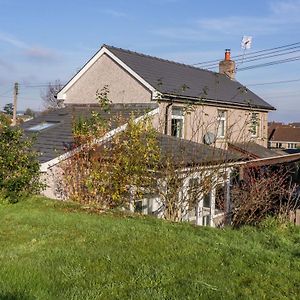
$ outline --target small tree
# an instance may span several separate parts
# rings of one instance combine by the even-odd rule
[[[24,113],[24,115],[32,117],[35,117],[35,113],[32,109],[28,108],[27,108]]]
[[[28,138],[24,138],[22,130],[17,128],[10,127],[8,121],[5,117],[0,115],[0,196],[10,202],[18,202],[20,198],[32,194],[39,192],[44,186],[39,179],[39,164],[36,153],[32,149],[32,140]]]
[[[13,114],[13,110],[14,108],[12,103],[9,103],[5,105],[3,109],[3,112],[7,114],[8,115],[12,116]]]
[[[45,107],[48,110],[57,109],[63,107],[63,101],[56,98],[59,91],[63,88],[63,84],[59,81],[61,80],[56,80],[52,83],[49,83],[45,91],[41,93],[41,98],[43,99]]]

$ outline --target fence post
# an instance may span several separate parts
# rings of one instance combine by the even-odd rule
[[[295,224],[299,226],[300,224],[300,209],[296,209],[295,214]]]
[[[291,210],[289,212],[289,219],[291,223],[295,224],[295,211]]]

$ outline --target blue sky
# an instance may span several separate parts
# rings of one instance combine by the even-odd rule
[[[300,0],[265,0],[240,1],[158,0],[97,1],[93,0],[40,1],[34,0],[0,0],[0,108],[12,100],[12,86],[15,81],[20,82],[19,108],[24,109],[28,107],[41,110],[43,106],[40,98],[41,88],[25,86],[42,84],[59,79],[65,83],[100,47],[104,43],[190,64],[223,57],[225,48],[231,48],[233,55],[241,54],[240,42],[243,35],[253,35],[252,51],[300,42]],[[300,121],[300,81],[291,83],[256,86],[250,88],[278,109],[269,116],[271,120]],[[294,79],[300,79],[300,61],[236,73],[238,79],[242,84],[260,83]]]

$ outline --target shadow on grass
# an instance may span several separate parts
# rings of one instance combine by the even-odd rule
[[[34,300],[37,298],[30,296],[20,293],[4,293],[0,292],[0,300]]]
[[[294,257],[299,258],[300,258],[300,251],[298,248],[296,251],[295,249],[292,253]]]

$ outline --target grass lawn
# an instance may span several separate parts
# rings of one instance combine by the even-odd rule
[[[0,299],[229,299],[300,299],[300,228],[286,227],[270,227],[258,230],[248,227],[240,230],[203,228],[198,228],[185,224],[174,224],[148,217],[135,217],[112,213],[103,215],[89,214],[73,204],[53,201],[36,197],[26,201],[12,205],[0,205]]]

